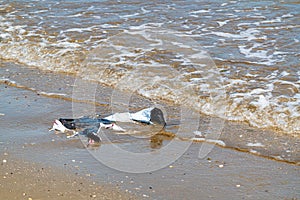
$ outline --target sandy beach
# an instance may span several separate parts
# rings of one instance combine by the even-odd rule
[[[113,186],[107,185],[100,185],[82,176],[73,173],[69,171],[49,166],[45,166],[41,164],[37,164],[29,161],[13,158],[6,153],[1,155],[1,166],[0,193],[1,199],[22,199],[26,200],[43,199],[117,199],[136,199],[135,195],[129,195]]]
[[[50,83],[62,81],[66,83],[69,75],[49,73],[57,81],[42,75],[44,72],[32,70],[31,76],[22,73],[23,68],[17,68],[19,73],[13,73],[14,67],[7,69],[3,66],[1,70],[5,73],[11,73],[10,79],[17,81],[19,85],[14,85],[4,82],[0,85],[1,107],[0,125],[2,129],[0,137],[1,160],[0,193],[1,199],[137,199],[251,199],[300,199],[300,192],[299,165],[286,162],[281,162],[245,152],[238,151],[231,148],[222,148],[218,146],[213,146],[212,151],[204,158],[198,158],[199,149],[203,143],[193,143],[181,157],[169,165],[157,171],[138,174],[122,172],[106,166],[90,154],[85,148],[85,142],[77,138],[67,139],[64,135],[47,132],[55,118],[72,116],[72,102],[65,96],[60,96],[56,93],[67,93],[71,91],[67,84],[61,84],[60,88]],[[137,146],[147,146],[147,140],[143,140],[141,144],[123,143],[133,150]],[[52,96],[41,92],[43,87],[52,92]],[[101,105],[101,112],[106,112],[107,106]],[[298,156],[296,147],[294,157]],[[33,77],[40,76],[39,80]]]
[[[179,0],[165,1],[95,1],[79,0],[73,1],[1,0],[0,7],[0,200],[21,199],[27,200],[62,199],[150,199],[160,200],[243,199],[300,200],[300,79],[299,56],[300,42],[299,15],[300,1],[200,1],[196,0],[186,1]],[[68,127],[76,130],[60,131],[51,127],[61,119],[65,122],[77,121]],[[95,140],[88,140],[87,135],[92,136]]]

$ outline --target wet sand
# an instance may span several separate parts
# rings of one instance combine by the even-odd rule
[[[154,105],[159,105],[165,111],[167,123],[166,130],[175,134],[181,125],[180,108],[169,103],[144,98],[134,94],[129,94],[130,100],[129,105],[120,104],[112,110],[112,97],[115,91],[112,88],[92,82],[85,81],[77,77],[73,74],[65,74],[48,71],[42,71],[35,68],[24,67],[20,65],[8,62],[2,62],[0,65],[0,74],[3,74],[0,78],[0,83],[29,91],[38,96],[63,100],[61,102],[66,102],[62,108],[55,107],[49,108],[48,112],[52,114],[52,118],[46,118],[42,112],[41,115],[45,120],[41,121],[49,126],[49,122],[56,118],[63,117],[77,117],[87,115],[116,113],[116,108],[123,112],[124,107],[134,112]],[[231,148],[239,151],[248,152],[256,155],[293,164],[300,164],[300,136],[297,134],[287,134],[268,129],[259,129],[252,127],[245,123],[241,123],[225,121],[221,121],[222,129],[218,139],[222,141],[226,144],[226,148]],[[188,119],[194,123],[198,120],[200,125],[198,130],[209,137],[209,127],[219,120],[202,114],[193,118]],[[36,113],[32,116],[38,116],[37,114],[40,110],[39,106],[46,109],[45,105],[37,104],[37,99],[33,98],[28,104],[34,105],[38,109],[30,111]],[[193,136],[193,132],[186,128],[186,135]],[[128,94],[120,93],[120,96]],[[78,92],[78,85],[81,84]],[[51,100],[47,100],[48,105]]]
[[[49,133],[48,129],[55,118],[72,116],[72,103],[64,96],[53,98],[33,89],[12,87],[5,84],[0,84],[1,103],[0,108],[0,125],[2,129],[0,136],[1,168],[0,195],[1,199],[51,199],[55,198],[68,199],[128,199],[133,198],[156,199],[300,199],[300,190],[299,165],[286,163],[231,149],[214,146],[211,152],[203,160],[198,157],[200,147],[202,143],[193,143],[181,157],[173,163],[157,171],[148,173],[136,174],[121,172],[106,166],[94,158],[85,148],[81,140],[75,138],[70,140],[60,134]],[[37,81],[39,86],[47,88],[54,93],[65,93],[73,91],[65,84],[58,88],[51,84],[54,80],[43,81],[29,78],[28,82]],[[105,105],[108,100],[103,102],[104,106],[99,105],[101,112],[109,111],[109,107]],[[67,75],[56,75],[57,79],[63,78],[67,79]],[[123,142],[133,148],[139,145]],[[147,140],[141,145],[146,148]],[[85,103],[77,103],[79,107]],[[239,131],[234,134],[241,134]],[[137,107],[142,105],[137,103]]]
[[[37,164],[29,161],[13,158],[6,153],[3,153],[0,157],[2,162],[0,166],[0,194],[1,199],[23,199],[27,200],[48,199],[112,199],[110,200],[119,199],[137,199],[132,195],[126,194],[125,192],[121,191],[114,186],[104,185],[100,185],[82,176],[74,174],[70,171],[61,169],[51,166],[45,166],[41,164]]]

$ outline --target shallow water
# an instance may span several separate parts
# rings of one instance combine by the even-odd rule
[[[36,1],[32,0],[22,1],[10,1],[2,0],[0,11],[0,58],[22,63],[28,66],[34,66],[44,70],[70,72],[89,80],[95,80],[120,90],[134,91],[151,99],[161,99],[182,105],[186,105],[203,113],[229,120],[246,122],[252,126],[260,128],[271,128],[276,131],[299,136],[300,118],[300,89],[299,52],[299,3],[295,1],[264,1],[250,2],[238,0],[225,2],[215,1],[204,2],[196,0],[190,1],[116,1]],[[91,92],[85,91],[86,95],[95,95]]]

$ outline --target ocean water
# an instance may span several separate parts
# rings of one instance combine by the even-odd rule
[[[56,0],[39,1],[33,0],[0,0],[0,59],[15,62],[45,70],[74,73],[84,79],[96,81],[117,89],[134,92],[151,99],[159,99],[194,108],[200,112],[228,120],[246,122],[255,127],[271,129],[298,137],[300,132],[300,68],[299,64],[300,34],[300,3],[296,1],[218,1],[184,0],[162,1],[142,1],[138,0],[110,1],[74,0],[70,1]]]

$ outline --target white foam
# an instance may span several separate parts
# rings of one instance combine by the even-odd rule
[[[249,77],[257,77],[258,75],[253,74],[249,73],[248,73],[244,76]]]
[[[238,47],[241,54],[245,55],[246,58],[256,58],[261,59],[254,62],[257,64],[272,65],[276,63],[284,60],[284,58],[278,59],[277,59],[273,57],[277,54],[270,54],[269,56],[269,50],[253,50],[257,48],[259,49],[260,45],[256,43],[251,47],[250,48],[245,45],[239,45]]]
[[[207,142],[217,144],[217,145],[225,147],[226,145],[224,141],[220,140],[210,139],[206,139]]]
[[[43,10],[39,10],[31,12],[28,13],[32,14],[36,14],[48,12],[50,11],[45,9]]]
[[[294,17],[294,15],[290,13],[286,14],[285,14],[280,17],[284,18],[289,18]]]
[[[100,27],[105,29],[118,27],[118,26],[110,24],[101,24]]]
[[[83,13],[78,13],[76,14],[75,14],[67,16],[68,17],[72,18],[76,17],[80,17],[83,16]]]
[[[0,82],[4,83],[7,82],[11,84],[16,84],[16,81],[11,80],[7,78],[0,78]]]
[[[221,140],[213,139],[207,139],[203,137],[195,137],[191,139],[193,140],[191,141],[200,142],[205,142],[214,144],[224,147],[226,146],[225,142]]]
[[[217,21],[217,22],[219,25],[221,27],[227,24],[230,20],[225,20],[223,21]]]
[[[210,8],[209,10],[200,9],[202,10],[193,11],[189,13],[192,14],[196,14],[207,13],[211,12]]]
[[[125,19],[126,19],[140,15],[140,13],[133,13],[135,14],[131,14],[120,16],[118,17]]]
[[[60,47],[69,48],[77,48],[81,47],[81,45],[77,43],[64,41],[62,42],[60,42],[56,44],[52,44],[52,46]],[[62,50],[67,52],[68,50],[69,49],[64,49]]]
[[[257,89],[253,89],[250,93],[250,95],[255,95],[265,93],[271,91],[269,90],[268,90],[260,88],[255,88]]]
[[[230,38],[241,39],[242,38],[241,35],[237,34],[228,33],[224,32],[212,32],[208,34],[211,34],[216,35],[222,37]]]
[[[145,14],[152,12],[151,11],[146,9],[144,8],[146,7],[141,7],[142,13]]]
[[[62,93],[57,93],[47,92],[43,92],[42,91],[38,92],[39,94],[47,96],[66,96],[66,94]]]
[[[12,37],[12,35],[8,33],[0,33],[0,38],[2,39],[6,39]]]
[[[96,28],[98,27],[96,26],[90,26],[92,27],[82,28],[77,27],[79,28],[73,28],[67,29],[62,31],[61,33],[73,32],[77,32],[81,33],[87,31],[92,31]]]
[[[274,23],[278,23],[282,22],[282,18],[280,17],[276,17],[276,18],[268,20],[261,21],[260,23],[262,24],[271,23],[271,24]]]
[[[247,146],[252,147],[263,147],[266,146],[261,143],[247,143]]]
[[[258,151],[251,149],[249,152],[253,154],[260,155],[260,153]]]

